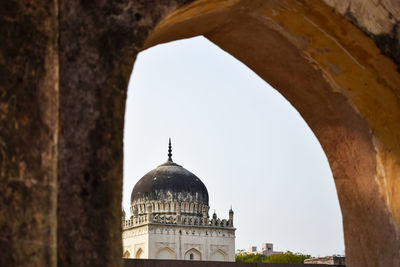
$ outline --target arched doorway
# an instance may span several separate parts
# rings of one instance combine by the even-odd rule
[[[124,209],[129,209],[131,192],[138,178],[147,170],[143,167],[155,165],[153,156],[165,154],[165,136],[172,136],[173,154],[182,159],[181,163],[199,167],[199,173],[214,200],[210,202],[211,210],[216,209],[218,214],[232,204],[240,220],[236,237],[236,248],[246,248],[250,244],[260,244],[266,241],[261,236],[266,236],[284,250],[296,251],[313,255],[344,254],[342,219],[332,176],[326,157],[315,136],[296,110],[281,95],[247,67],[202,36],[158,45],[140,53],[135,63],[127,96],[124,139]],[[254,214],[253,203],[263,203],[268,211]],[[319,216],[309,217],[308,210],[319,210]],[[174,77],[178,74],[185,76],[178,83]],[[165,122],[164,115],[168,109],[169,119]],[[154,155],[143,158],[151,150]],[[230,184],[228,191],[221,189]],[[157,72],[157,80],[151,77]],[[287,235],[288,231],[297,235]],[[141,165],[131,164],[140,161]],[[152,106],[151,112],[147,109]]]
[[[394,200],[393,192],[397,190],[396,175],[391,175],[390,186],[385,181],[388,177],[388,171],[393,168],[399,171],[400,165],[392,163],[398,160],[398,156],[383,149],[387,147],[400,151],[399,147],[396,143],[397,137],[389,137],[399,129],[391,118],[391,108],[395,110],[396,121],[400,120],[398,94],[391,92],[391,87],[396,87],[393,81],[399,81],[399,77],[392,62],[378,56],[367,59],[358,54],[359,49],[353,49],[351,44],[355,42],[365,51],[374,51],[379,54],[374,44],[368,43],[367,37],[340,16],[323,16],[330,23],[322,25],[321,16],[325,7],[316,3],[312,9],[304,9],[293,2],[284,3],[282,11],[277,12],[274,5],[261,1],[255,1],[253,6],[219,6],[213,9],[206,0],[188,6],[166,17],[156,28],[147,40],[145,48],[161,43],[202,34],[208,39],[244,63],[278,90],[299,112],[308,124],[320,142],[328,158],[333,174],[342,212],[348,265],[361,266],[372,262],[377,266],[389,265],[399,261],[396,251],[400,248],[400,244],[394,238],[389,241],[382,236],[398,236],[396,229],[400,223],[400,209]],[[384,84],[378,82],[376,70],[385,65],[390,74],[383,74]],[[392,121],[387,131],[381,129],[383,116],[387,121]],[[378,100],[373,93],[377,88],[387,99]],[[390,103],[390,107],[381,113],[379,111],[386,100]],[[353,33],[351,37],[341,35],[339,28]],[[195,13],[199,7],[211,7],[207,11]],[[359,242],[370,238],[375,242]],[[268,22],[258,18],[268,16]],[[238,19],[227,22],[226,17]],[[298,36],[302,36],[306,42],[302,43]],[[307,12],[299,17],[297,12]],[[209,27],[208,21],[213,21],[213,25]],[[374,251],[373,255],[364,251]],[[378,119],[375,112],[381,114]]]
[[[186,252],[184,256],[184,259],[187,260],[200,260],[202,259],[201,254],[201,252],[194,248],[192,248],[187,251]]]
[[[171,260],[176,259],[176,253],[174,251],[167,247],[160,249],[157,253],[156,258],[159,259]]]
[[[288,99],[302,115],[313,130],[327,154],[334,176],[342,211],[349,266],[398,266],[400,261],[399,250],[400,200],[398,175],[400,167],[398,83],[399,77],[394,61],[382,55],[391,46],[379,50],[371,38],[393,41],[394,47],[398,47],[397,39],[390,39],[391,26],[368,36],[355,27],[364,28],[358,21],[371,25],[369,18],[378,18],[385,22],[396,21],[398,12],[387,12],[384,6],[367,1],[369,7],[382,11],[383,16],[369,16],[372,9],[368,8],[365,16],[349,13],[352,24],[341,15],[348,11],[347,6],[336,6],[337,1],[210,1],[200,0],[194,2],[196,8],[184,1],[147,2],[141,6],[130,3],[121,3],[115,9],[109,4],[88,5],[84,3],[54,2],[42,3],[39,8],[25,9],[15,3],[5,10],[6,14],[2,17],[8,45],[1,48],[7,56],[3,62],[5,99],[1,98],[4,115],[2,122],[2,155],[9,166],[1,172],[4,183],[2,194],[11,204],[4,211],[10,219],[2,229],[19,229],[15,235],[6,235],[4,243],[32,249],[32,254],[21,253],[12,258],[14,246],[4,246],[4,265],[19,265],[30,257],[40,265],[57,265],[57,253],[59,262],[79,263],[83,259],[96,265],[109,262],[111,266],[121,258],[120,217],[122,162],[122,128],[126,86],[132,62],[149,34],[162,18],[167,18],[158,27],[166,26],[149,45],[202,34],[239,59],[268,81]],[[11,32],[13,28],[24,29],[27,24],[32,25],[28,31],[38,38],[34,41],[26,39],[26,30]],[[29,243],[23,238],[16,240],[15,236],[26,236],[27,232],[31,237]],[[21,199],[32,206],[21,208]],[[179,8],[180,17],[170,12]],[[36,71],[26,72],[27,65]],[[52,240],[44,247],[43,240]],[[15,188],[15,192],[7,193],[10,188]],[[33,220],[33,215],[44,220]],[[19,10],[23,15],[15,17]]]
[[[280,92],[299,112],[311,128],[321,144],[328,158],[334,177],[342,212],[348,265],[359,266],[389,266],[398,264],[400,260],[397,228],[400,224],[400,213],[397,174],[400,170],[399,162],[400,148],[398,140],[400,113],[397,88],[400,83],[396,65],[389,59],[383,56],[372,40],[322,1],[253,1],[247,5],[242,1],[233,2],[200,0],[182,7],[174,13],[168,13],[178,7],[164,3],[144,9],[132,26],[112,27],[92,39],[87,40],[86,47],[73,54],[78,60],[70,60],[71,54],[69,49],[61,49],[62,70],[60,121],[62,131],[59,138],[62,152],[58,170],[60,174],[58,203],[59,221],[58,253],[79,259],[79,255],[92,255],[85,252],[71,249],[74,243],[87,243],[87,238],[98,232],[92,223],[80,224],[87,236],[75,237],[68,236],[69,227],[84,214],[89,218],[114,213],[119,204],[107,200],[111,199],[121,201],[121,182],[113,177],[121,177],[122,139],[123,115],[126,85],[131,68],[131,64],[139,50],[161,43],[199,35],[203,35],[248,66]],[[115,214],[113,227],[98,225],[100,229],[109,230],[112,241],[94,245],[103,249],[87,248],[105,256],[122,241],[117,236],[120,219]],[[70,208],[71,195],[83,200],[79,212]],[[74,112],[81,114],[100,114],[79,120],[70,115]],[[81,67],[91,74],[85,76],[86,80],[73,71]],[[61,34],[62,41],[70,38],[77,31],[66,31]],[[101,206],[102,215],[90,211],[93,205]],[[87,153],[76,153],[81,144],[85,144]],[[121,250],[116,249],[111,257],[120,257]],[[99,184],[90,182],[92,177],[104,182]],[[80,131],[76,131],[71,125],[79,125]],[[100,52],[93,57],[90,49]],[[129,34],[130,38],[122,37],[121,32]],[[87,90],[81,93],[82,81]],[[88,66],[99,66],[91,72]],[[83,188],[81,193],[70,188]],[[61,13],[69,14],[65,9],[61,8]],[[89,183],[82,185],[82,177]],[[86,22],[79,26],[87,28]],[[104,155],[113,155],[112,160]],[[104,195],[110,196],[101,202]],[[97,24],[93,23],[91,27],[95,29]]]
[[[226,253],[223,251],[219,249],[218,250],[214,252],[211,256],[211,259],[209,260],[216,261],[226,261],[227,257]]]

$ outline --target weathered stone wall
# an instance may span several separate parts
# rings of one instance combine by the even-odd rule
[[[57,227],[56,212],[57,180],[58,101],[58,59],[57,36],[58,32],[57,9],[56,3],[52,1],[33,2],[29,1],[0,1],[0,266],[56,266],[56,231]]]
[[[396,0],[322,0],[349,20],[356,26],[373,39],[383,54],[387,55],[395,61],[397,65],[400,65],[400,1]]]
[[[127,84],[134,60],[149,32],[165,14],[185,3],[185,1],[118,1],[86,2],[78,1],[1,1],[0,8],[0,177],[0,266],[117,266],[121,264],[121,244],[120,213],[122,181],[122,136]]]
[[[344,267],[346,265],[345,262],[345,257],[335,256],[328,256],[326,257],[322,257],[312,258],[304,260],[304,264],[323,264],[339,266],[343,266]]]
[[[59,151],[58,240],[58,266],[118,266],[122,256],[121,225],[123,128],[127,85],[134,60],[149,32],[168,11],[178,6],[180,1],[87,1],[60,1],[59,7],[60,41],[60,117]]]
[[[99,1],[11,1],[1,1],[0,9],[0,266],[121,266],[121,235],[122,135],[127,83],[135,57],[142,48],[164,42],[202,34],[241,61],[272,85],[292,103],[311,127],[326,152],[334,176],[342,211],[348,266],[399,266],[400,186],[400,92],[398,24],[400,8],[397,0],[373,1],[334,1],[288,0],[284,1],[272,0],[197,0],[192,5],[182,6],[192,1],[179,0]]]

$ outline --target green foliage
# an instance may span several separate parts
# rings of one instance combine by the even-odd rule
[[[271,263],[304,263],[304,260],[309,258],[312,256],[310,255],[306,255],[299,253],[295,253],[288,251],[282,254],[277,254],[269,256],[264,262]]]
[[[238,249],[237,248],[236,253],[235,255],[242,254],[246,254],[246,253],[245,249]]]
[[[295,253],[288,251],[284,253],[280,254],[276,254],[268,256],[263,255],[259,254],[253,255],[255,254],[248,254],[243,251],[245,250],[238,250],[238,252],[235,256],[235,261],[238,262],[253,262],[272,263],[303,263],[305,259],[307,259],[311,257],[310,255],[306,255],[299,253]]]
[[[243,253],[239,254],[236,254],[235,257],[235,261],[238,262],[264,262],[263,259],[264,261],[267,257],[267,256],[259,254],[253,255],[255,254],[250,254]]]

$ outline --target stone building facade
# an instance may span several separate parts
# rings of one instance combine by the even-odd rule
[[[304,260],[304,264],[318,264],[331,265],[339,267],[344,267],[346,266],[345,257],[343,256],[326,256],[328,257],[324,257],[312,258]]]
[[[261,254],[267,256],[273,255],[276,254],[282,254],[285,252],[279,251],[274,251],[273,244],[274,243],[262,243],[261,251],[259,251],[257,250],[257,246],[253,246],[249,247],[248,252],[246,253],[251,254]]]
[[[233,225],[233,210],[229,209],[229,219],[218,219],[216,212],[209,218],[208,192],[205,186],[198,177],[172,161],[171,144],[169,144],[168,161],[148,173],[140,179],[133,189],[131,196],[130,218],[126,219],[125,211],[123,214],[122,222],[123,232],[122,236],[123,244],[123,258],[169,259],[186,260],[229,261],[235,261],[235,229]]]

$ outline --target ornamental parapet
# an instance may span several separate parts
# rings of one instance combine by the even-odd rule
[[[231,208],[229,211],[229,219],[219,219],[214,211],[211,220],[208,214],[209,206],[205,205],[183,202],[172,202],[168,203],[156,202],[148,202],[146,203],[136,203],[131,206],[131,210],[132,216],[127,221],[125,218],[125,213],[122,219],[122,226],[123,230],[150,223],[163,224],[184,225],[210,227],[233,228],[233,212]]]

